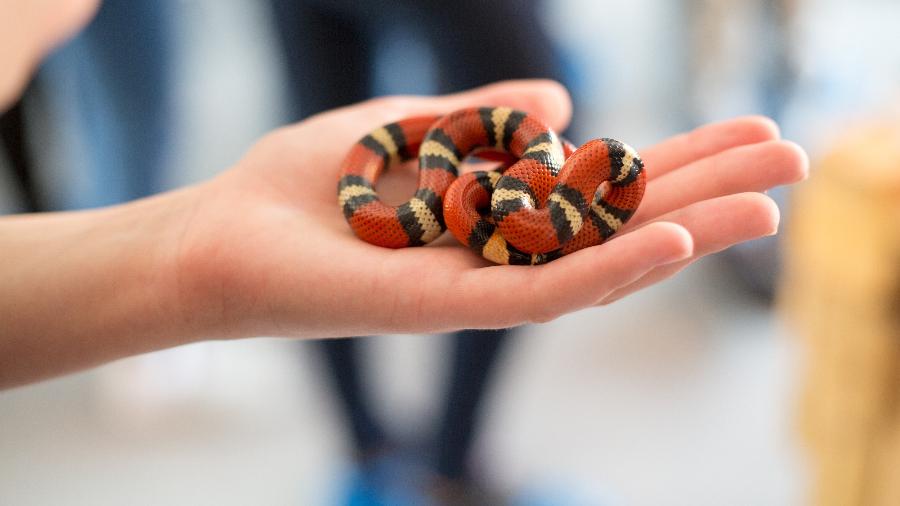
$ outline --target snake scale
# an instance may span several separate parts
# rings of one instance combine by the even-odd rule
[[[619,141],[607,138],[591,140],[577,149],[532,114],[503,107],[466,108],[446,115],[407,118],[372,131],[353,146],[341,165],[337,196],[344,215],[356,235],[367,242],[387,248],[400,248],[428,244],[448,229],[462,243],[495,264],[541,264],[606,240],[631,218],[643,197],[646,181],[643,164],[635,149]],[[388,206],[380,200],[374,188],[380,175],[392,165],[417,157],[419,168],[418,187],[413,197],[399,206]],[[463,159],[473,154],[481,158],[506,162],[494,170],[458,173]]]

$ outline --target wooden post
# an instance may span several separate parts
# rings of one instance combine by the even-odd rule
[[[813,504],[824,506],[900,505],[900,124],[859,127],[846,134],[819,163],[815,163],[810,180],[797,189],[791,202],[790,221],[787,227],[785,272],[781,288],[781,300],[796,333],[802,338],[806,352],[805,381],[799,424],[813,460]]]

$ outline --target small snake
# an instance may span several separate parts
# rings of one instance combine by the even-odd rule
[[[530,114],[504,107],[463,109],[444,116],[415,117],[388,124],[366,135],[350,150],[341,167],[337,196],[345,217],[356,235],[369,243],[388,248],[419,246],[433,241],[448,228],[458,240],[492,262],[500,264],[542,264],[575,251],[604,242],[633,215],[642,198],[646,183],[643,163],[634,149],[614,139],[594,139],[577,148],[556,135],[548,126]],[[419,165],[418,187],[413,197],[397,207],[381,203],[374,187],[381,173],[392,165],[417,157]],[[484,159],[505,161],[497,170],[471,172],[458,176],[459,166],[466,157],[473,154]]]

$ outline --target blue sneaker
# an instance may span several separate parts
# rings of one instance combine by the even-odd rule
[[[426,493],[424,484],[428,475],[424,467],[417,464],[415,460],[398,453],[385,453],[367,460],[364,464],[358,465],[349,477],[341,504],[347,506],[436,506]]]

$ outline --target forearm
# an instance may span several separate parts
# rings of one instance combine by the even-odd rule
[[[125,205],[91,211],[14,216],[0,219],[0,384],[0,389],[79,369],[125,356],[189,342],[203,332],[199,323],[192,319],[183,297],[179,296],[178,264],[179,240],[190,214],[190,199],[176,193],[138,201]]]

